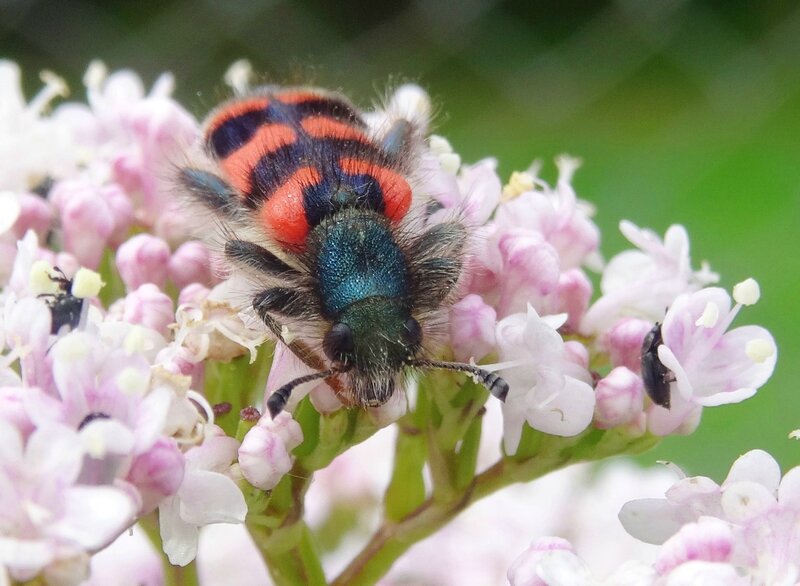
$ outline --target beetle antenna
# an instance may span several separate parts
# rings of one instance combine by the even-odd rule
[[[273,420],[282,410],[283,410],[295,387],[314,380],[331,376],[342,371],[333,369],[326,370],[306,375],[297,378],[283,385],[271,394],[267,401],[267,408]]]
[[[490,393],[501,401],[505,401],[509,389],[509,385],[503,378],[496,374],[470,364],[421,359],[408,361],[409,366],[426,369],[443,369],[469,373],[479,381]]]

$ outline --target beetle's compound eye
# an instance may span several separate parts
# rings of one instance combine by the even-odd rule
[[[341,362],[346,361],[351,354],[354,348],[353,332],[347,324],[340,322],[333,325],[324,337],[323,344],[323,350],[327,357],[332,361]]]
[[[422,329],[418,321],[411,316],[404,324],[404,329],[406,330],[405,341],[409,348],[417,348],[421,345],[422,339]]]

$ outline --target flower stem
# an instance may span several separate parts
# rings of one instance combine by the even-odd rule
[[[505,457],[477,476],[461,491],[450,493],[448,500],[430,497],[416,508],[397,521],[386,520],[362,550],[336,579],[331,582],[331,586],[367,586],[375,583],[389,570],[394,561],[416,542],[434,533],[473,503],[513,483],[531,481],[573,463],[601,459],[609,455],[639,452],[652,447],[658,440],[650,435],[634,438],[612,431],[589,430],[574,438],[543,437],[537,454],[521,459]]]

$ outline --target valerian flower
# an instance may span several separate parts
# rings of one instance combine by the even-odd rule
[[[241,491],[228,473],[231,463],[235,459],[238,441],[227,436],[217,427],[207,426],[203,443],[187,451],[185,476],[176,494],[164,500],[159,507],[160,529],[165,551],[171,563],[183,566],[193,560],[197,554],[199,528],[212,523],[243,523],[247,512],[247,506]]]
[[[695,291],[718,280],[718,276],[705,265],[698,271],[692,270],[689,252],[689,241],[687,232],[682,226],[674,225],[667,230],[663,241],[652,231],[639,228],[630,222],[622,221],[619,230],[639,249],[625,251],[612,258],[604,269],[601,282],[601,296],[589,309],[581,324],[581,330],[586,333],[598,333],[613,327],[617,321],[625,317],[641,318],[653,322],[662,320],[665,311],[679,295]]]
[[[706,288],[691,294],[684,294],[675,299],[668,310],[661,328],[663,343],[658,349],[658,358],[672,374],[675,380],[670,410],[655,406],[649,410],[648,425],[658,435],[672,432],[704,406],[713,406],[739,402],[753,395],[771,377],[777,358],[777,347],[770,333],[760,326],[742,326],[729,331],[729,327],[743,305],[738,302],[732,309],[729,294],[721,288]],[[746,299],[747,304],[755,303],[757,295],[752,299]]]
[[[37,428],[25,441],[13,425],[3,421],[0,425],[0,521],[0,563],[6,566],[14,579],[26,581],[54,564],[77,558],[80,564],[88,563],[83,553],[97,551],[110,543],[134,521],[137,505],[124,490],[111,486],[93,486],[78,482],[84,459],[83,443],[76,432],[60,425],[49,425]]]
[[[595,402],[594,391],[590,385],[591,377],[587,369],[571,360],[561,337],[556,330],[564,321],[567,316],[540,317],[530,305],[526,314],[513,314],[500,321],[497,327],[497,339],[500,359],[510,367],[502,371],[510,386],[509,394],[503,406],[505,424],[504,441],[506,452],[515,453],[521,437],[523,423],[527,422],[532,428],[551,434],[564,436],[577,435],[591,423]]]

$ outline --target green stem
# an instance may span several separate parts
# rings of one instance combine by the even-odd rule
[[[331,582],[331,586],[367,586],[375,583],[387,572],[396,559],[415,543],[438,530],[473,503],[513,483],[532,481],[569,464],[590,460],[600,459],[610,455],[637,452],[651,448],[658,440],[650,435],[633,439],[615,431],[603,432],[590,430],[574,438],[558,438],[548,435],[542,442],[542,448],[536,456],[523,459],[503,458],[488,469],[474,478],[463,491],[451,493],[451,498],[445,501],[429,498],[418,507],[398,521],[385,521],[362,550],[341,574]]]
[[[312,472],[298,460],[290,471],[271,492],[268,503],[263,513],[248,514],[247,526],[268,567],[273,580],[278,586],[299,584],[322,585],[326,584],[321,562],[308,527],[303,520],[304,498],[312,477]]]
[[[294,586],[298,585],[323,586],[327,584],[319,555],[309,528],[303,521],[297,520],[272,532],[250,523],[248,527],[267,564],[272,578],[277,586]]]

